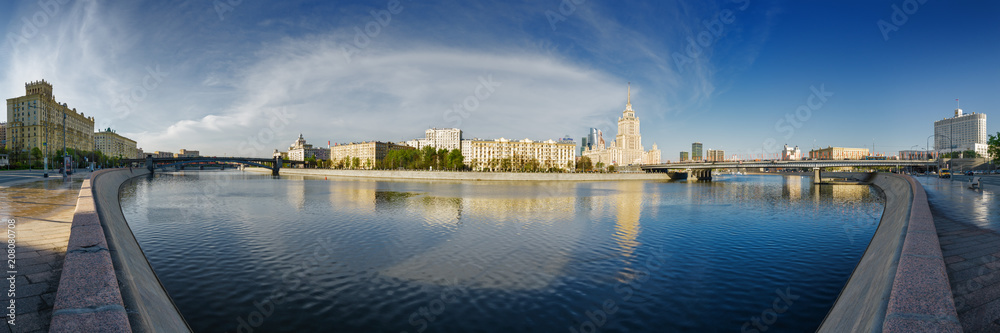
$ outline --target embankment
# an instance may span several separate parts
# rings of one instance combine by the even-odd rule
[[[882,192],[886,199],[885,208],[878,228],[864,254],[818,331],[825,332],[961,332],[947,275],[936,232],[924,190],[912,177],[892,174],[879,173],[872,180],[872,184]]]
[[[83,185],[77,205],[62,275],[57,293],[51,327],[53,332],[191,332],[189,327],[160,282],[137,242],[122,213],[119,201],[119,191],[122,185],[131,178],[150,174],[146,169],[111,169],[95,172]]]
[[[508,172],[462,172],[440,171],[390,170],[351,170],[282,168],[279,172],[283,175],[294,175],[367,178],[407,179],[441,180],[478,181],[607,181],[630,180],[669,180],[668,173],[530,173]],[[262,172],[270,173],[270,170],[261,168],[248,168],[247,171]]]

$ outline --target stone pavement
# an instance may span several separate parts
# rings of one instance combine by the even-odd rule
[[[56,290],[61,274],[62,266],[71,229],[71,224],[82,179],[90,176],[85,172],[74,176],[72,181],[66,183],[59,176],[32,182],[19,181],[17,185],[0,184],[0,216],[5,222],[9,219],[13,219],[16,238],[15,295],[16,315],[13,326],[6,320],[0,327],[0,332],[48,332]],[[10,303],[6,292],[4,293],[4,306]]]
[[[991,189],[987,187],[986,191],[966,189],[967,183],[960,180],[953,181],[920,177],[928,194],[928,198],[938,234],[960,322],[965,332],[1000,332],[1000,231],[996,227],[1000,217],[989,212],[1000,208],[1000,201],[994,201]]]

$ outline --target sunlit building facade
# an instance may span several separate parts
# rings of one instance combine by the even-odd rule
[[[503,169],[505,163],[515,166],[525,165],[533,160],[538,162],[538,166],[545,169],[552,168],[571,170],[575,168],[575,143],[565,143],[553,140],[537,141],[527,139],[519,140],[512,140],[501,138],[493,140],[463,140],[462,144],[463,162],[474,170],[489,170],[494,171]]]
[[[979,113],[964,114],[962,109],[958,108],[954,110],[954,118],[947,118],[934,122],[934,150],[940,153],[944,153],[968,151],[974,151],[983,156],[988,156],[987,143],[987,118],[985,114]]]
[[[661,160],[661,153],[655,142],[650,151],[645,151],[641,141],[640,126],[640,121],[632,107],[630,100],[630,87],[629,89],[626,106],[618,122],[617,135],[610,145],[606,146],[600,130],[595,146],[589,149],[584,150],[583,156],[587,157],[594,163],[601,163],[608,165],[658,164]]]
[[[57,102],[53,94],[53,85],[43,80],[25,84],[26,95],[19,97],[7,99],[7,125],[5,129],[7,149],[13,151],[30,151],[34,148],[39,148],[45,153],[50,153],[59,150],[64,146],[71,149],[83,151],[94,151],[94,118],[85,116],[82,112],[77,112],[75,108],[69,108],[67,104]]]
[[[869,150],[866,148],[855,148],[833,147],[813,150],[809,151],[809,158],[819,160],[859,160],[869,156]]]
[[[123,136],[108,128],[108,129],[96,132],[95,135],[95,149],[106,156],[122,158],[139,158],[140,154],[135,141]]]
[[[376,163],[383,161],[389,152],[395,150],[412,150],[417,148],[411,146],[390,142],[370,141],[370,142],[339,144],[332,146],[329,151],[330,159],[335,163],[342,162],[346,165],[350,165],[353,159],[358,158],[360,163],[359,168],[366,169],[371,169],[375,167]]]

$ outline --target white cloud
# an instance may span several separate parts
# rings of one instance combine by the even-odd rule
[[[428,47],[408,50],[374,49],[347,62],[339,45],[328,38],[313,37],[294,40],[288,39],[274,45],[268,45],[263,58],[238,75],[243,81],[237,89],[244,92],[229,108],[196,121],[184,120],[176,122],[164,131],[136,134],[142,142],[165,142],[194,147],[213,143],[212,151],[231,151],[233,147],[259,147],[253,153],[268,155],[272,149],[284,149],[301,131],[314,144],[321,145],[323,141],[399,140],[420,137],[426,127],[458,126],[470,137],[492,138],[496,137],[546,139],[575,134],[596,117],[611,116],[624,105],[624,87],[620,80],[604,73],[565,62],[545,54],[513,51],[508,54],[491,54],[459,49]],[[471,111],[459,106],[460,112],[446,112],[457,104],[463,105],[470,96],[479,103]],[[480,96],[475,98],[477,86],[491,79],[495,84],[494,91],[485,97],[488,88],[480,88]],[[291,116],[289,125],[273,119],[278,109]],[[262,131],[276,133],[261,136]]]

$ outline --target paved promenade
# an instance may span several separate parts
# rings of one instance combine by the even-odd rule
[[[76,174],[70,182],[64,182],[58,174],[46,179],[41,178],[41,172],[13,171],[9,172],[3,171],[0,175],[0,217],[5,221],[12,218],[15,222],[16,242],[16,272],[15,276],[16,294],[15,298],[16,310],[15,326],[5,321],[0,327],[0,332],[48,332],[56,290],[59,281],[71,228],[71,224],[82,180],[90,175],[87,171]],[[4,292],[4,305],[9,304],[9,299]]]
[[[1000,196],[1000,186],[989,185],[983,190],[969,190],[967,177],[957,177],[953,180],[924,177],[917,177],[928,193],[928,199],[938,233],[941,246],[960,321],[965,332],[1000,332]],[[986,184],[1000,184],[1000,177],[987,176]]]

